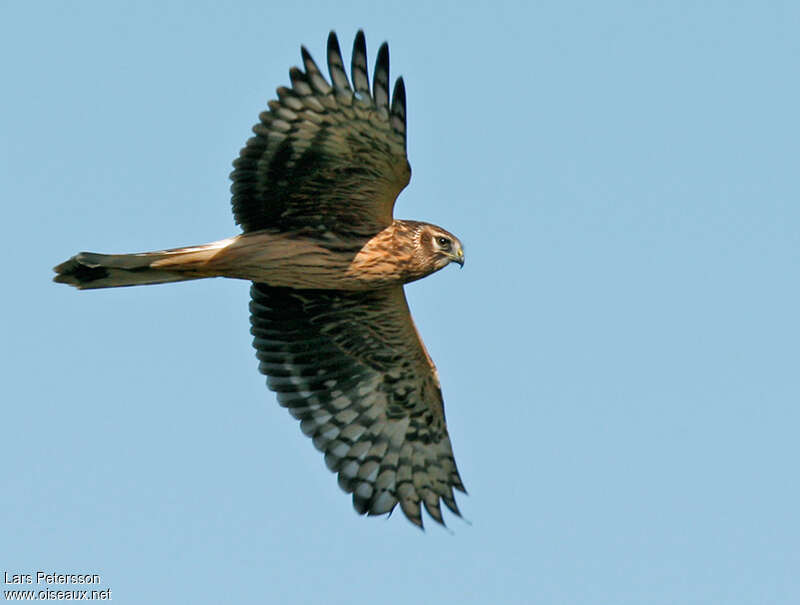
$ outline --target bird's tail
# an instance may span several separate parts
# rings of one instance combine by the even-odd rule
[[[208,263],[218,252],[229,244],[229,239],[204,245],[151,252],[128,254],[102,254],[87,252],[81,252],[55,267],[55,282],[68,284],[81,289],[92,289],[164,283],[189,280],[218,275],[208,267]]]

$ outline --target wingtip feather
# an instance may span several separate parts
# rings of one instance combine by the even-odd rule
[[[383,107],[388,109],[389,99],[388,87],[389,85],[389,51],[387,42],[383,42],[379,49],[375,65],[373,81],[373,96],[375,104],[379,108]]]

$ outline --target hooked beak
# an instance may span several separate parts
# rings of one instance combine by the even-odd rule
[[[459,247],[455,254],[452,257],[452,261],[458,263],[461,268],[463,268],[465,260],[463,249]]]

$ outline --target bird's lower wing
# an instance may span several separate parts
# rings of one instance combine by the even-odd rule
[[[325,455],[326,465],[337,474],[341,488],[353,495],[354,506],[359,513],[377,515],[391,512],[398,503],[409,520],[422,527],[421,502],[436,521],[443,523],[439,500],[459,515],[452,488],[465,491],[457,470],[445,423],[443,403],[436,372],[414,327],[402,286],[367,292],[351,292],[278,288],[256,283],[251,290],[251,323],[260,371],[268,376],[268,386],[277,393],[279,403],[301,422],[301,429]]]

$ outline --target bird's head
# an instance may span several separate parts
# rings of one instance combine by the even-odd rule
[[[419,234],[419,243],[422,248],[434,266],[434,270],[438,270],[448,265],[449,263],[454,262],[463,267],[465,260],[463,246],[459,239],[451,233],[438,226],[428,224],[424,224]]]

